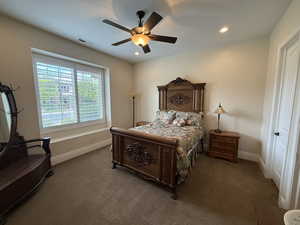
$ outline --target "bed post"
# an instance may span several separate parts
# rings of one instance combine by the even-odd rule
[[[173,188],[171,188],[171,192],[172,192],[171,198],[174,200],[177,200],[178,197],[177,192],[177,182],[178,178],[177,180],[178,176],[176,174],[175,184]]]
[[[204,141],[203,136],[200,141],[201,141],[201,151],[203,154],[204,150]]]
[[[176,188],[175,186],[172,190],[172,194],[171,198],[174,200],[177,200],[178,197]]]

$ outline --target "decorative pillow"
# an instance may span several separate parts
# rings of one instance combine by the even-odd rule
[[[187,113],[188,115],[187,125],[193,126],[197,126],[199,127],[203,125],[203,120],[202,115],[203,117],[203,113],[199,113],[189,112]]]
[[[172,110],[170,111],[157,111],[156,114],[155,121],[161,121],[166,124],[171,124],[175,118],[176,113],[177,112]]]
[[[182,127],[186,125],[187,123],[186,124],[187,120],[181,119],[176,119],[173,121],[173,125],[174,125]]]
[[[188,120],[189,118],[189,113],[185,112],[176,112],[176,119],[178,119],[181,120],[179,119]]]
[[[193,126],[193,121],[190,119],[189,118],[186,122],[186,125],[191,126]]]

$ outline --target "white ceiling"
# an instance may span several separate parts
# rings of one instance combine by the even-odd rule
[[[0,12],[46,30],[78,42],[78,37],[87,41],[86,45],[90,47],[127,60],[131,62],[137,62],[158,57],[176,54],[185,51],[190,51],[210,46],[214,46],[228,42],[245,40],[268,34],[272,31],[272,29],[289,4],[291,0],[0,0]],[[136,26],[138,21],[135,12],[141,9],[147,10],[147,18],[153,10],[165,18],[153,29],[152,33],[162,35],[177,36],[179,41],[174,45],[150,41],[151,53],[145,55],[140,48],[130,42],[117,47],[111,46],[111,43],[128,38],[129,34],[109,26],[100,21],[105,18],[110,19],[127,27],[131,28]],[[230,31],[222,36],[218,31],[224,25],[230,26]],[[134,55],[134,51],[140,51],[139,57]]]

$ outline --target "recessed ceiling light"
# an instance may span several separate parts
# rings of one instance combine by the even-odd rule
[[[139,52],[134,52],[134,53],[137,57],[139,54]]]
[[[230,30],[229,29],[227,26],[226,26],[222,27],[219,31],[221,33],[225,33]]]

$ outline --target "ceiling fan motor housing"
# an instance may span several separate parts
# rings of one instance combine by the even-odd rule
[[[138,10],[140,11],[136,11],[138,12],[136,13],[139,19],[141,20],[145,15],[145,11],[141,10]]]
[[[142,20],[145,15],[145,11],[141,10],[138,10],[140,11],[136,11],[138,12],[136,13],[139,19],[139,25],[137,26],[142,27],[143,25]]]

